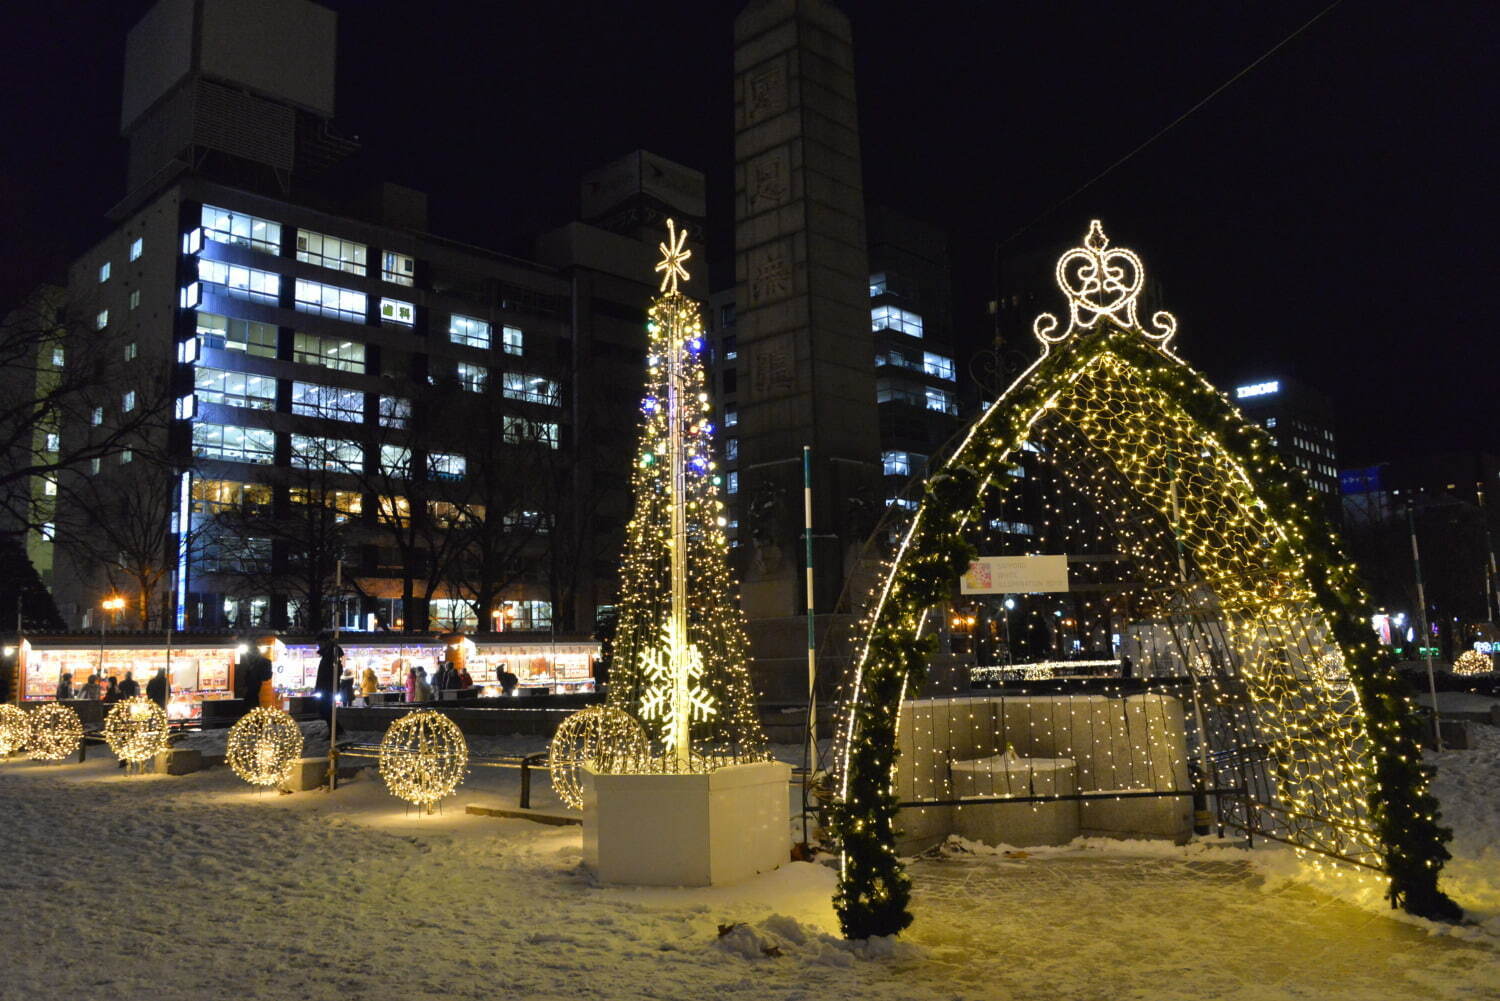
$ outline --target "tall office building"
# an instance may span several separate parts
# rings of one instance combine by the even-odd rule
[[[818,612],[833,611],[851,570],[853,551],[870,528],[867,501],[879,491],[879,442],[868,326],[868,267],[851,37],[848,19],[827,0],[752,0],[735,20],[735,134],[737,406],[738,471],[730,489],[740,497],[739,540],[747,550],[741,582],[759,688],[773,699],[806,695],[806,635],[802,529],[802,448],[812,447],[814,600]],[[819,616],[822,629],[846,630],[847,614]]]
[[[333,130],[334,13],[305,0],[161,0],[129,34],[121,127],[130,144],[128,195],[111,213],[112,230],[71,266],[69,308],[92,321],[76,333],[117,353],[116,393],[62,434],[89,437],[142,408],[161,407],[161,421],[142,428],[140,440],[73,478],[60,519],[56,595],[70,625],[87,625],[106,591],[120,590],[157,625],[164,616],[181,628],[320,628],[337,619],[345,629],[448,626],[589,631],[614,592],[612,571],[628,510],[628,466],[655,244],[641,241],[644,208],[701,215],[702,175],[641,152],[603,171],[616,181],[607,192],[585,183],[584,198],[598,224],[574,223],[540,237],[533,261],[460,244],[427,232],[425,195],[389,184],[359,190],[337,171],[353,146]],[[138,536],[130,562],[165,564],[154,583],[125,567],[121,534]]]
[[[1249,420],[1261,424],[1271,435],[1278,453],[1287,465],[1300,471],[1310,486],[1325,498],[1330,513],[1336,520],[1342,517],[1332,404],[1325,395],[1293,379],[1279,377],[1240,382],[1230,395]]]

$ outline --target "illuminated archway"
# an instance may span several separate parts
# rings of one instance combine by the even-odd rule
[[[932,479],[874,599],[863,646],[854,662],[839,727],[837,827],[842,846],[840,885],[835,901],[846,935],[894,934],[908,923],[909,884],[895,850],[897,735],[903,701],[921,682],[935,646],[932,619],[975,553],[966,536],[995,494],[1008,488],[1007,472],[1023,445],[1056,454],[1059,474],[1114,526],[1114,543],[1135,560],[1162,601],[1161,615],[1210,616],[1219,626],[1230,665],[1188,664],[1197,681],[1215,687],[1231,666],[1270,764],[1274,792],[1265,805],[1297,848],[1385,873],[1393,903],[1424,916],[1455,918],[1459,910],[1436,886],[1447,840],[1420,764],[1412,706],[1369,626],[1367,603],[1312,491],[1275,456],[1270,438],[1172,351],[1176,319],[1158,311],[1144,327],[1135,315],[1145,269],[1132,252],[1112,246],[1096,220],[1082,245],[1059,258],[1055,277],[1070,306],[1067,326],[1045,313],[1033,325],[1043,353],[983,415]]]

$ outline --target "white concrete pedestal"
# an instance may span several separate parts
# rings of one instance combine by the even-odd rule
[[[775,761],[727,766],[708,773],[673,775],[596,774],[584,769],[584,858],[603,882],[644,885],[701,886],[737,882],[786,863],[789,857],[789,765]]]

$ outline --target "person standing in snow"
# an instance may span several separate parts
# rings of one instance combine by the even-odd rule
[[[415,686],[414,693],[416,702],[428,702],[433,701],[434,693],[426,678],[425,668],[418,666],[413,669],[415,673]]]
[[[342,660],[344,653],[342,647],[326,634],[321,634],[319,640],[318,648],[319,658],[315,683],[319,715],[329,727],[329,736],[332,737],[332,725],[333,701],[340,685]]]
[[[132,671],[126,671],[124,678],[119,684],[119,697],[125,699],[137,697],[140,693],[139,684],[134,680]]]
[[[169,694],[169,685],[166,668],[160,668],[155,676],[148,681],[146,691],[147,697],[158,705],[165,711]]]

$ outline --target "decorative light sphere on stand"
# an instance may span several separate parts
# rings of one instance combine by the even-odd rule
[[[1494,668],[1491,657],[1472,649],[1464,652],[1455,659],[1452,670],[1453,674],[1461,676],[1471,676],[1493,672]]]
[[[84,734],[83,726],[76,710],[60,703],[47,703],[30,714],[31,732],[30,754],[33,759],[57,761],[64,760],[76,752]]]
[[[581,771],[584,765],[597,772],[626,773],[641,770],[650,755],[649,741],[640,722],[622,710],[608,705],[595,705],[571,714],[558,727],[549,746],[549,771],[554,790],[566,806],[577,810],[583,806]]]
[[[7,704],[0,704],[0,757],[5,757],[25,749],[31,740],[31,728],[28,714],[15,705]]]
[[[120,760],[132,763],[144,762],[168,747],[168,721],[165,711],[147,697],[137,696],[117,702],[109,711],[104,722],[103,736],[110,749]]]
[[[301,757],[304,743],[300,727],[290,715],[280,708],[262,707],[253,710],[235,723],[229,731],[226,747],[226,761],[237,776],[254,785],[269,787],[280,785],[290,777],[297,759]]]
[[[444,715],[431,709],[420,709],[398,718],[387,730],[380,747],[379,771],[392,794],[429,811],[440,800],[453,792],[462,781],[467,767],[468,753],[466,741],[459,727]]]

